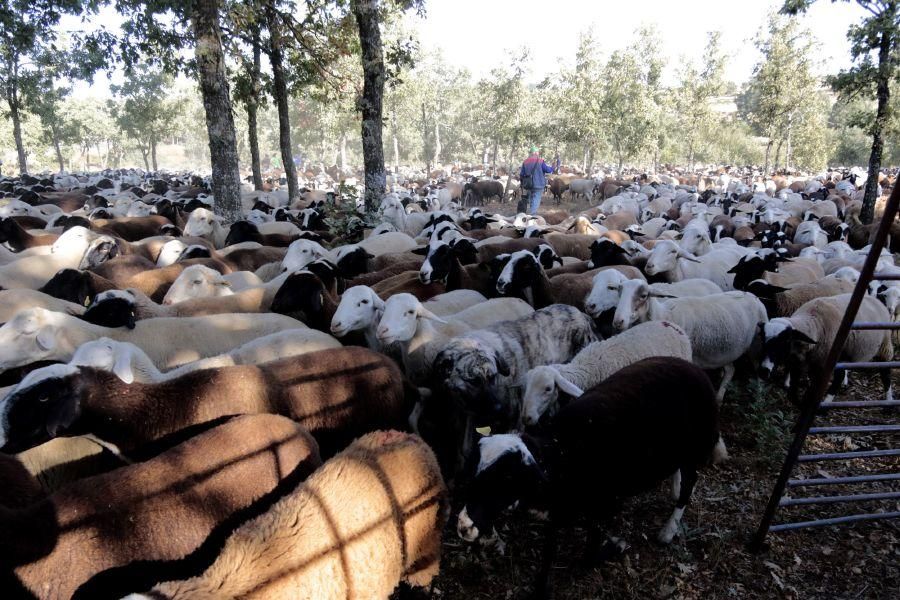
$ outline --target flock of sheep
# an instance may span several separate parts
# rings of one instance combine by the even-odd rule
[[[718,418],[737,364],[752,365],[751,377],[780,377],[794,400],[821,366],[859,275],[874,228],[860,223],[861,186],[834,171],[782,187],[727,179],[703,191],[665,179],[592,181],[584,190],[610,190],[599,204],[575,215],[557,209],[508,217],[460,205],[476,188],[460,179],[413,187],[394,180],[380,207],[381,225],[337,237],[329,226],[339,194],[308,188],[291,204],[277,194],[244,193],[244,220],[229,226],[214,214],[207,181],[118,170],[95,175],[0,179],[0,434],[0,527],[3,594],[51,598],[379,598],[427,590],[439,569],[445,524],[465,541],[503,550],[495,525],[513,505],[546,510],[549,521],[537,586],[547,592],[557,529],[580,517],[590,524],[585,554],[593,562],[624,551],[625,543],[600,527],[624,500],[671,479],[674,509],[656,537],[665,545],[675,538],[701,469],[728,458]],[[894,354],[890,332],[852,331],[842,360],[890,360]],[[874,283],[860,310],[860,320],[886,322],[898,317],[900,285]],[[890,252],[883,253],[878,271],[900,274]],[[881,371],[885,396],[892,399],[890,372]],[[846,378],[835,376],[831,396]]]

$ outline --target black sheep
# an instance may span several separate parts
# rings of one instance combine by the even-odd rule
[[[724,446],[720,442],[715,391],[705,372],[681,358],[648,358],[624,368],[558,411],[541,438],[512,434],[490,436],[480,440],[477,471],[466,493],[466,503],[456,523],[459,536],[469,542],[494,532],[494,525],[501,512],[518,501],[550,510],[539,588],[546,584],[555,551],[556,528],[579,516],[588,516],[592,527],[588,540],[587,557],[596,559],[602,547],[599,527],[616,512],[624,499],[655,488],[664,478],[673,477],[673,492],[677,492],[676,509],[658,536],[661,543],[671,543],[697,479],[697,471],[715,455],[724,458]]]

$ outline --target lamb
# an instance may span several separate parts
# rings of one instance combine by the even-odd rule
[[[680,326],[690,336],[692,349],[692,362],[702,368],[709,370],[723,368],[724,374],[717,393],[717,399],[721,404],[728,384],[734,373],[733,362],[745,354],[752,345],[760,326],[769,322],[765,307],[753,294],[742,292],[726,292],[703,296],[701,302],[694,298],[671,298],[663,303],[656,299],[663,295],[650,290],[648,283],[637,280],[629,280],[618,285],[621,295],[613,320],[613,327],[620,332],[645,321],[662,320],[670,321]]]
[[[514,298],[492,299],[443,318],[437,316],[410,294],[399,294],[391,296],[385,303],[383,315],[377,327],[377,339],[386,347],[395,343],[400,343],[404,370],[413,383],[425,383],[430,375],[434,358],[450,338],[473,329],[481,329],[503,320],[520,318],[532,314],[533,310],[526,302]]]
[[[134,329],[101,327],[86,322],[76,317],[39,308],[32,308],[19,313],[0,328],[0,369],[4,370],[40,360],[68,361],[82,343],[102,337],[131,342],[145,351],[159,369],[168,369],[205,357],[223,353],[253,339],[283,330],[302,327],[302,323],[283,315],[267,314],[230,314],[190,317],[150,319],[137,322]]]
[[[711,459],[725,454],[718,433],[718,412],[712,386],[702,369],[676,357],[646,358],[617,372],[559,411],[546,438],[514,434],[489,436],[480,440],[474,481],[457,520],[457,535],[469,542],[496,533],[494,526],[502,511],[519,500],[536,502],[549,509],[550,517],[537,593],[544,596],[555,551],[556,529],[583,515],[589,516],[590,526],[585,558],[594,563],[601,559],[603,543],[600,526],[616,513],[623,499],[656,487],[662,479],[672,476],[676,506],[657,538],[666,545],[673,540],[697,479],[698,470]]]
[[[91,579],[99,573],[135,563],[143,566],[116,583],[130,585],[146,585],[167,576],[164,562],[188,558],[214,533],[220,544],[227,531],[216,530],[265,497],[308,476],[321,462],[315,441],[300,426],[286,418],[273,415],[243,415],[200,434],[154,458],[70,484],[38,503],[20,510],[0,509],[0,527],[3,531],[4,547],[0,560],[20,587],[41,598],[70,598],[77,592],[89,597],[127,591],[108,581]],[[196,556],[194,569],[203,563],[203,556]]]
[[[137,447],[189,426],[232,414],[275,413],[291,417],[314,435],[326,454],[360,434],[382,427],[405,426],[418,394],[391,359],[365,348],[348,347],[320,351],[258,365],[245,365],[190,371],[176,378],[154,383],[124,383],[115,375],[99,369],[69,365],[53,365],[31,372],[0,405],[0,441],[6,441],[7,449],[18,450],[44,441],[71,429],[90,433],[116,446],[126,455]],[[42,423],[38,432],[33,432],[33,423]],[[39,402],[40,398],[52,398],[51,402]]]
[[[112,372],[125,383],[139,382],[152,383],[176,378],[188,372],[204,369],[230,366],[259,364],[326,349],[342,347],[340,343],[330,335],[313,329],[304,328],[282,331],[251,340],[227,353],[194,361],[165,372],[160,371],[143,350],[131,343],[102,338],[84,343],[78,348],[70,361],[71,365],[92,367]]]
[[[215,562],[200,575],[183,581],[170,581],[156,586],[146,595],[131,595],[128,600],[167,598],[173,600],[226,598],[269,599],[310,598],[387,599],[401,580],[414,587],[427,587],[440,570],[441,536],[448,510],[447,491],[433,453],[418,437],[393,431],[379,431],[362,437],[325,464],[296,489],[263,514],[241,526],[229,537]]]
[[[812,382],[823,375],[822,366],[831,347],[841,321],[847,309],[852,293],[816,298],[805,303],[789,317],[778,317],[768,322],[762,330],[764,342],[764,358],[760,366],[762,376],[767,379],[778,365],[783,363],[788,371],[790,398],[797,403],[799,399],[799,387],[801,378],[808,372]],[[893,356],[893,347],[890,330],[851,330],[838,360],[846,362],[891,361]],[[855,320],[863,322],[890,322],[890,316],[885,306],[872,296],[864,296]],[[878,369],[888,402],[892,400],[892,389],[890,368]],[[836,370],[824,402],[830,402],[839,389],[842,381],[841,373]]]
[[[592,388],[619,370],[643,359],[656,356],[669,356],[691,361],[692,353],[690,339],[680,327],[667,321],[650,321],[638,325],[609,339],[589,344],[568,363],[537,366],[526,373],[522,410],[523,423],[527,425],[536,425],[543,414],[555,415],[560,406],[559,397],[561,392],[573,398],[582,396],[585,390]]]

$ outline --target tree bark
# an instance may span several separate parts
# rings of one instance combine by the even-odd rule
[[[26,154],[23,142],[18,102],[13,91],[13,95],[9,97],[10,116],[13,124],[13,134],[17,152],[19,168],[21,174],[27,173],[27,163]]]
[[[779,140],[779,141],[776,147],[775,157],[773,167],[773,171],[777,171],[780,163],[781,157],[781,152],[783,140]]]
[[[764,168],[762,173],[763,179],[767,176],[769,172],[770,158],[771,151],[773,143],[773,140],[770,136],[766,147]]]
[[[392,124],[392,139],[393,147],[394,169],[395,174],[399,172],[399,143],[397,133],[397,127],[396,110],[394,109],[391,114]]]
[[[235,129],[231,106],[230,91],[227,79],[219,18],[220,0],[195,0],[191,17],[191,26],[195,40],[195,56],[206,118],[212,173],[212,188],[215,200],[215,213],[230,223],[242,219],[240,179]]]
[[[248,140],[251,159],[251,167],[254,189],[259,190],[263,189],[259,148],[257,117],[260,91],[261,53],[261,47],[258,31],[253,36],[252,41],[253,61],[250,79],[251,92],[246,104],[246,108],[248,120]]]
[[[433,164],[436,166],[440,164],[440,156],[442,148],[440,134],[440,124],[438,120],[436,114],[434,129],[435,143],[433,160]]]
[[[151,137],[150,142],[151,163],[154,172],[158,172],[157,153],[157,142],[155,137]]]
[[[385,71],[381,37],[379,26],[378,4],[377,0],[353,0],[352,7],[357,23],[362,51],[362,63],[364,75],[363,93],[359,101],[362,117],[362,124],[361,128],[365,178],[365,205],[367,210],[371,210],[379,206],[384,193],[386,182],[384,163],[382,133],[382,114]]]
[[[142,145],[140,149],[145,169],[145,171],[149,172],[150,170],[150,166],[148,160],[148,152]]]
[[[65,164],[61,149],[59,138],[59,134],[58,130],[56,126],[51,126],[52,139],[60,173],[65,172]]]
[[[296,167],[293,161],[289,114],[289,102],[282,47],[281,25],[272,3],[266,3],[266,16],[270,39],[268,54],[272,70],[273,93],[278,111],[279,123],[279,142],[284,172],[288,185],[288,193],[290,202],[296,201],[299,195]]]
[[[492,160],[491,165],[492,163],[492,172],[496,173],[499,145],[497,139],[494,139],[493,145]]]
[[[877,110],[872,129],[872,144],[868,167],[868,173],[860,217],[861,223],[868,224],[873,222],[875,214],[875,205],[878,199],[878,177],[881,165],[884,144],[883,139],[883,132],[887,119],[887,115],[890,98],[890,58],[892,42],[892,36],[896,34],[891,30],[882,30],[879,48],[879,67],[877,79]]]
[[[339,164],[340,172],[342,176],[346,171],[348,167],[347,160],[347,136],[346,132],[343,132],[340,137],[339,142]]]

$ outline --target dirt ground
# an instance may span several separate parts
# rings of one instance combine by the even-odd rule
[[[630,546],[621,559],[592,570],[580,566],[587,531],[581,526],[560,531],[560,551],[553,568],[556,597],[562,599],[619,598],[648,599],[681,598],[900,599],[900,520],[868,522],[769,535],[767,549],[754,556],[745,545],[756,528],[791,439],[790,431],[798,415],[779,387],[744,378],[731,385],[722,410],[722,432],[731,456],[729,462],[703,471],[683,520],[681,535],[668,547],[659,546],[655,536],[673,510],[667,483],[653,493],[631,499],[609,533],[624,538]],[[456,536],[454,512],[445,533],[441,572],[432,591],[435,598],[470,599],[527,599],[539,564],[544,523],[522,509],[506,515],[497,528],[507,547],[504,556],[464,542]],[[900,433],[810,436],[804,453],[835,452],[900,447]],[[900,472],[899,457],[808,463],[797,469],[793,477],[806,478],[880,472]],[[823,517],[900,510],[900,500],[780,509],[775,522],[793,522]],[[816,424],[900,424],[900,411],[838,410],[818,418]],[[836,400],[882,399],[881,385],[876,375],[857,373]],[[798,488],[796,497],[899,490],[898,482],[845,486]],[[511,213],[508,206],[486,208]],[[548,195],[542,205],[555,208]],[[894,386],[900,385],[900,372],[895,372]],[[581,208],[564,203],[563,208]]]

